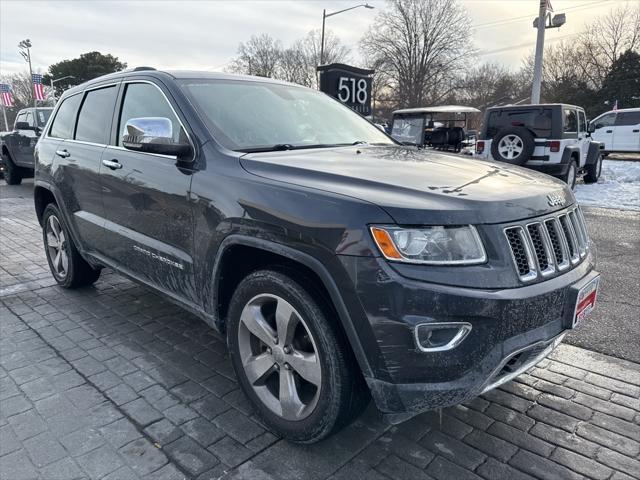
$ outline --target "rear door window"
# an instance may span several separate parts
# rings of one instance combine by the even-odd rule
[[[552,122],[552,113],[551,109],[531,109],[492,111],[489,115],[486,134],[487,139],[493,138],[501,129],[516,127],[524,127],[530,130],[538,137],[543,138],[547,138],[551,136]]]
[[[73,131],[75,124],[76,115],[78,107],[83,96],[79,94],[64,99],[57,112],[50,129],[49,136],[57,138],[68,139],[73,138]]]
[[[78,117],[78,123],[75,138],[77,140],[100,144],[107,144],[109,139],[112,119],[117,92],[116,86],[107,87],[93,90],[87,92]]]
[[[577,117],[576,110],[572,109],[564,109],[563,112],[563,132],[568,133],[576,133],[578,130],[578,122]]]
[[[635,112],[619,112],[615,121],[615,126],[622,126],[635,125],[640,124],[640,111]]]

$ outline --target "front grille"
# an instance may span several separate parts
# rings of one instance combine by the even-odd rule
[[[547,277],[575,265],[586,255],[589,245],[589,241],[583,215],[578,206],[559,214],[523,225],[517,225],[505,228],[505,232],[511,251],[513,260],[519,276],[522,281],[530,281],[543,277]]]

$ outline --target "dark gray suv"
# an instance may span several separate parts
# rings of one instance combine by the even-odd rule
[[[213,328],[226,334],[230,355],[240,385],[268,426],[279,435],[296,442],[315,442],[348,423],[371,397],[388,420],[397,424],[419,412],[463,402],[510,379],[537,363],[594,307],[599,277],[594,270],[594,254],[580,209],[566,184],[545,175],[500,163],[482,162],[401,146],[362,117],[320,92],[268,79],[195,72],[162,72],[147,68],[104,76],[65,92],[36,147],[35,204],[51,272],[61,287],[73,288],[95,283],[105,266],[154,289],[202,318]]]

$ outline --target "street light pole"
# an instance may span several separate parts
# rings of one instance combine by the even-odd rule
[[[29,80],[31,85],[30,89],[33,100],[34,107],[37,107],[37,102],[34,89],[32,67],[30,53],[30,48],[32,45],[30,39],[25,39],[20,42],[17,46],[21,49],[20,53],[27,62],[29,66]]]
[[[565,14],[558,14],[551,18],[550,13],[553,9],[550,4],[550,0],[540,0],[538,17],[534,22],[534,26],[538,29],[534,66],[534,72],[531,97],[531,103],[536,104],[540,102],[543,67],[543,59],[545,34],[546,28],[559,28],[566,22],[566,18]]]
[[[325,22],[326,18],[345,12],[351,10],[361,7],[367,8],[368,9],[372,9],[376,7],[372,6],[367,3],[363,3],[365,4],[361,4],[331,13],[326,14],[326,10],[323,10],[322,25],[321,41],[320,54],[320,65],[324,65],[324,49],[325,27]]]
[[[76,77],[72,75],[66,75],[68,76],[61,77],[56,79],[50,78],[50,85],[52,89],[52,94],[54,102],[54,106],[55,104],[56,98],[54,84],[60,81],[67,79],[75,79]]]

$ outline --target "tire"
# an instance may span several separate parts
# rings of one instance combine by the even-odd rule
[[[535,141],[532,133],[524,127],[513,127],[500,130],[494,137],[491,146],[492,159],[516,165],[523,165],[532,156],[535,146]]]
[[[84,260],[77,249],[61,214],[57,206],[49,203],[45,209],[43,215],[43,239],[47,260],[52,274],[57,283],[64,288],[73,289],[93,284],[100,277],[101,269],[95,269]],[[59,260],[57,254],[60,250],[54,244],[62,245]]]
[[[5,166],[5,180],[8,185],[17,185],[21,184],[23,176],[21,168],[15,165],[15,164],[8,155],[2,155]]]
[[[565,174],[559,177],[562,180],[573,190],[575,190],[576,183],[577,179],[578,166],[576,160],[572,159],[569,164],[569,165]]]
[[[603,160],[602,155],[598,155],[598,157],[594,163],[586,166],[586,173],[583,178],[585,184],[589,184],[596,183],[600,177],[602,168],[602,164]]]
[[[263,421],[276,434],[295,443],[315,443],[348,424],[363,409],[368,391],[364,386],[357,364],[340,329],[328,320],[328,309],[323,307],[322,296],[304,288],[287,274],[269,270],[261,270],[248,275],[239,285],[234,293],[230,304],[227,328],[227,340],[233,365],[242,390],[252,402]],[[280,388],[287,393],[285,404],[280,402]],[[277,325],[275,311],[283,312]],[[307,360],[301,363],[303,353]]]

